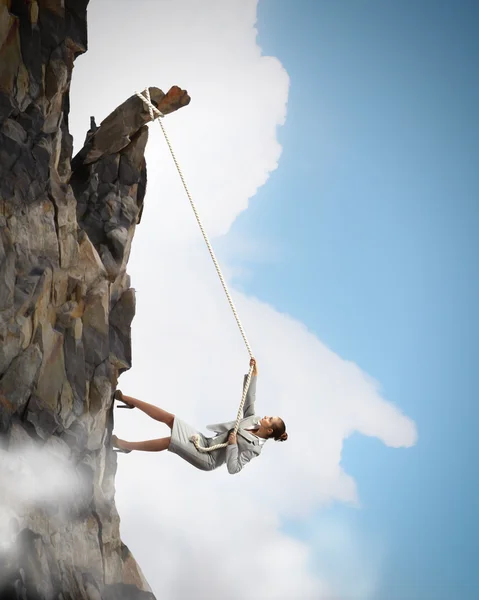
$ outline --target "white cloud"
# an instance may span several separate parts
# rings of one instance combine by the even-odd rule
[[[332,501],[358,503],[355,481],[340,467],[343,440],[355,430],[395,446],[410,446],[416,438],[414,423],[382,398],[377,385],[355,365],[339,358],[298,322],[262,302],[233,290],[237,306],[260,364],[257,411],[284,416],[291,438],[285,445],[268,442],[261,457],[233,478],[223,469],[210,473],[199,472],[173,454],[134,453],[118,458],[117,503],[122,519],[122,533],[158,596],[179,600],[193,595],[197,598],[333,599],[327,570],[315,574],[311,569],[312,547],[291,538],[278,527],[285,516],[309,518],[313,510]],[[276,128],[285,121],[289,79],[277,59],[262,56],[255,35],[256,0],[239,0],[114,2],[101,0],[89,7],[90,52],[77,61],[72,88],[72,128],[78,149],[93,113],[99,121],[134,91],[153,84],[167,90],[173,83],[187,88],[192,97],[191,105],[164,120],[210,237],[227,234],[232,222],[277,166],[281,150],[276,137]],[[234,418],[240,398],[242,374],[249,360],[157,125],[153,125],[148,150],[149,184],[144,215],[137,231],[129,269],[137,295],[137,310],[133,330],[133,369],[122,377],[120,387],[126,392],[162,406],[201,428],[207,423]],[[131,440],[168,435],[169,430],[135,411],[116,411],[117,433]],[[234,240],[239,250],[246,242]]]
[[[58,440],[53,439],[45,445],[39,445],[29,439],[25,434],[19,438],[14,437],[19,431],[15,428],[13,440],[8,450],[0,450],[0,558],[6,553],[16,552],[16,523],[19,516],[28,515],[33,508],[54,509],[56,520],[61,520],[64,511],[68,511],[72,504],[78,506],[80,500],[87,491],[80,475],[71,461],[69,448]]]

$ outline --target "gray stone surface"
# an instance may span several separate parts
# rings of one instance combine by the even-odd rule
[[[120,374],[131,366],[131,323],[135,313],[135,297],[126,269],[134,233],[141,216],[147,178],[144,152],[148,137],[149,112],[134,94],[97,126],[92,118],[83,149],[72,159],[72,138],[68,130],[69,90],[74,58],[87,50],[86,0],[0,0],[0,476],[14,476],[10,485],[0,481],[0,600],[154,600],[150,589],[132,555],[119,538],[119,517],[114,503],[116,458],[110,444],[113,422],[112,395]],[[66,501],[41,499],[51,484],[51,468],[34,466],[45,455],[51,460],[67,460],[80,491]],[[175,86],[166,93],[151,87],[151,99],[165,115],[190,103],[188,93]],[[40,478],[33,490],[17,488],[25,468]]]

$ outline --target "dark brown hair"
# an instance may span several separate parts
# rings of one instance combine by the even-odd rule
[[[286,432],[286,427],[284,422],[280,417],[272,425],[273,431],[270,437],[273,437],[275,441],[285,441],[288,439],[288,435]]]

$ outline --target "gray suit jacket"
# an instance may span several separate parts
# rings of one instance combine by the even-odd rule
[[[259,422],[260,417],[254,414],[255,409],[256,387],[257,377],[252,376],[245,401],[243,412],[243,417],[240,422],[237,437],[237,444],[227,446],[226,451],[226,460],[228,472],[232,474],[238,473],[251,459],[257,456],[261,453],[262,447],[257,436],[246,430]],[[212,441],[212,444],[223,443],[227,441],[229,431],[234,429],[235,421],[208,425],[206,428],[218,434]],[[244,375],[243,386],[245,385],[248,375]]]

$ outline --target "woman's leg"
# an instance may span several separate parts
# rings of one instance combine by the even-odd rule
[[[148,451],[153,452],[157,452],[168,449],[170,443],[171,437],[148,440],[144,441],[134,442],[130,442],[120,439],[115,436],[112,436],[112,441],[114,446],[120,448],[131,450]]]
[[[135,398],[122,394],[123,400],[127,403],[139,409],[144,412],[153,419],[166,424],[172,430],[175,415],[164,410],[154,405],[145,402]]]

